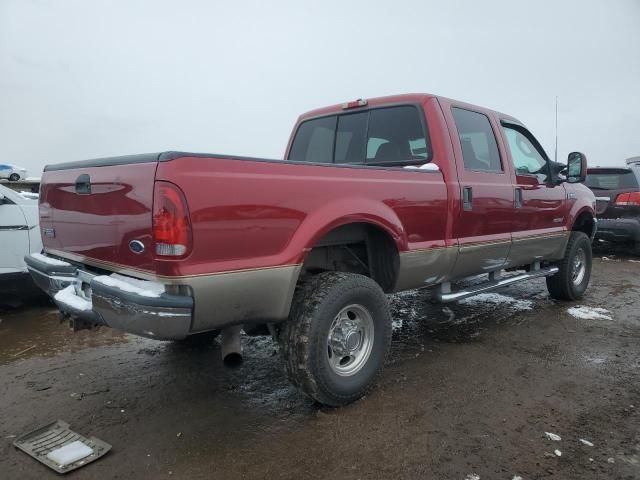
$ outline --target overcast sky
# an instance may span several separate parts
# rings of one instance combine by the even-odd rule
[[[559,96],[559,159],[563,161],[571,150],[585,151],[591,165],[617,164],[640,153],[640,0],[526,1],[345,1],[212,1],[0,0],[0,161],[28,167],[30,175],[38,175],[45,164],[96,157],[167,150],[180,150],[282,158],[291,127],[301,111],[352,99],[410,92],[430,92],[482,105],[513,115],[528,125],[552,157],[554,148],[554,101]]]

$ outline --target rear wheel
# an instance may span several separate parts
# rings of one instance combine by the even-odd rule
[[[9,178],[10,181],[16,181],[20,180],[20,176],[18,174],[14,173],[10,175]]]
[[[565,256],[558,265],[560,271],[546,280],[548,290],[552,298],[562,300],[577,300],[582,297],[588,286],[590,278],[592,266],[592,252],[590,239],[585,233],[578,231],[572,231],[565,253]]]
[[[391,342],[391,318],[386,296],[377,283],[362,275],[338,272],[326,272],[313,277],[299,286],[296,291],[289,318],[282,326],[278,337],[285,363],[285,367],[290,380],[307,395],[320,403],[331,406],[341,406],[351,403],[366,394],[381,371]]]

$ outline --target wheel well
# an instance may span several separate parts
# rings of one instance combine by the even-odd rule
[[[572,231],[580,231],[584,233],[589,237],[591,237],[593,233],[594,223],[594,219],[592,215],[588,212],[582,212],[576,219],[572,227]]]
[[[363,274],[375,280],[386,293],[392,291],[395,285],[399,267],[399,254],[395,243],[389,234],[379,227],[365,223],[354,223],[338,227],[323,236],[314,246],[304,261],[302,274],[312,274],[324,271],[339,271]]]

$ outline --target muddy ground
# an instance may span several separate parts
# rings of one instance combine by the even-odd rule
[[[606,309],[585,311],[590,318],[576,318],[567,310],[577,304],[550,301],[542,279],[446,307],[430,304],[425,291],[413,291],[392,297],[395,325],[392,355],[376,390],[366,398],[344,409],[321,409],[289,386],[271,340],[264,337],[245,338],[246,360],[242,367],[231,371],[221,366],[219,344],[197,349],[137,338],[109,330],[72,333],[59,324],[55,310],[48,304],[4,310],[0,317],[0,479],[54,479],[57,475],[12,446],[14,436],[60,418],[82,434],[96,436],[114,445],[109,455],[69,475],[72,479],[168,479],[172,478],[273,479],[406,479],[514,479],[640,479],[640,261],[631,258],[599,255],[595,261],[592,285],[581,305]],[[559,434],[561,441],[551,441],[544,432]]]

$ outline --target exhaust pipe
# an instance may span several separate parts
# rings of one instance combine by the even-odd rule
[[[222,359],[224,364],[230,367],[235,367],[241,364],[243,359],[242,354],[242,348],[240,334],[243,325],[235,325],[237,326],[227,327],[222,331],[221,348]]]

